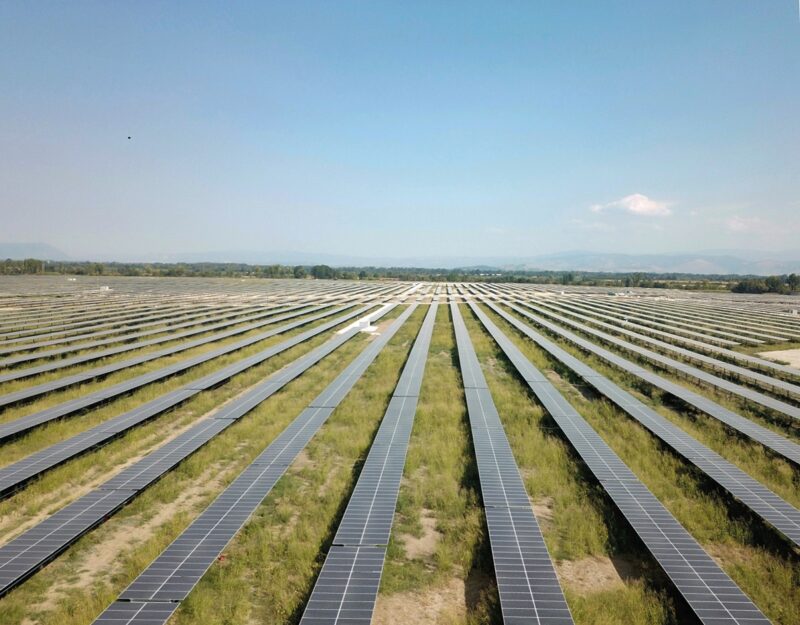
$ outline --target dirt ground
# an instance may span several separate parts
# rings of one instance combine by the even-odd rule
[[[783,350],[763,352],[759,353],[758,355],[765,358],[787,364],[795,368],[800,369],[800,348]]]
[[[466,583],[461,579],[453,579],[445,585],[435,587],[421,593],[417,592],[399,593],[388,596],[379,595],[371,625],[446,625],[463,622],[467,614],[467,606],[474,604],[476,596],[480,594],[486,583],[486,579],[472,578]]]
[[[436,520],[431,510],[423,509],[420,521],[422,526],[422,535],[417,537],[407,534],[403,534],[403,539],[406,555],[409,559],[420,559],[432,556],[435,553],[437,545],[442,536],[440,532],[436,529]]]
[[[613,558],[594,556],[572,561],[560,561],[556,563],[556,572],[562,584],[581,595],[586,595],[622,586],[625,579],[632,576],[633,566],[623,558]]]
[[[70,588],[89,588],[97,577],[110,575],[114,570],[121,554],[135,544],[140,544],[151,537],[161,526],[181,511],[191,509],[195,499],[220,488],[224,472],[220,465],[215,464],[204,471],[195,484],[183,490],[176,500],[160,505],[155,515],[145,521],[140,518],[132,518],[117,532],[91,548],[78,565],[76,575],[67,581],[59,582],[50,588],[41,604],[34,606],[36,610],[47,611],[55,608],[60,597]]]

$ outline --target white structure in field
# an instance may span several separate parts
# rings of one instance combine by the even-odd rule
[[[371,325],[372,319],[379,316],[383,311],[392,306],[389,304],[384,304],[380,309],[376,311],[358,319],[345,327],[337,331],[337,334],[341,334],[355,328],[362,332],[372,332],[376,331],[376,327]]]

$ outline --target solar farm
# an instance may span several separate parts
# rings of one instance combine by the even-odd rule
[[[612,292],[598,288],[526,284],[319,280],[42,277],[0,277],[0,625],[286,624],[290,625],[488,624],[527,625],[692,623],[738,625],[800,624],[800,366],[800,317],[795,297],[646,289]]]

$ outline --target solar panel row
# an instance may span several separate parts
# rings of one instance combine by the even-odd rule
[[[699,468],[714,481],[725,489],[751,510],[780,531],[794,543],[800,547],[800,511],[731,463],[695,439],[642,402],[593,369],[494,304],[488,303],[489,307],[560,362],[566,365],[587,383],[643,425],[679,454]],[[486,317],[483,312],[473,305],[472,309],[482,322]]]
[[[0,329],[0,345],[14,344],[23,341],[29,341],[33,337],[42,338],[53,336],[69,334],[73,331],[83,332],[89,328],[120,326],[130,323],[134,323],[142,319],[150,320],[168,317],[177,311],[186,310],[187,304],[183,303],[172,306],[157,302],[153,302],[145,305],[122,305],[123,312],[110,311],[104,313],[102,308],[92,307],[92,313],[77,321],[62,321],[59,316],[41,317],[34,323],[20,323],[14,326],[6,326]],[[213,310],[213,304],[204,304],[196,303],[194,307],[201,307],[206,306],[209,311]]]
[[[597,314],[590,308],[571,306],[561,303],[556,307],[544,302],[536,302],[543,308],[567,313],[572,317],[652,345],[686,358],[697,361],[729,374],[733,374],[749,382],[759,384],[767,389],[793,396],[800,396],[800,386],[783,380],[700,353],[691,349],[682,348],[671,343],[642,334],[614,324],[602,321],[592,316],[576,311],[588,311],[593,315]],[[718,354],[726,358],[740,361],[754,367],[792,376],[799,376],[800,372],[789,367],[723,348],[686,339],[688,345],[700,350]],[[606,315],[597,315],[603,319]],[[632,325],[625,322],[625,326]]]
[[[235,375],[342,323],[366,312],[370,306],[365,306],[293,337],[182,386],[87,430],[26,457],[10,465],[0,468],[0,495],[8,494],[19,488],[32,478],[119,435],[123,432],[180,404],[199,393],[225,381]]]
[[[705,397],[667,379],[587,340],[568,332],[557,325],[524,310],[513,304],[508,304],[510,308],[543,327],[579,346],[583,350],[594,354],[611,364],[678,398],[708,415],[720,421],[736,431],[760,443],[771,450],[795,463],[800,465],[800,446],[788,439],[720,405]]]
[[[694,315],[702,315],[705,319],[713,321],[723,319],[731,321],[738,325],[747,325],[765,329],[796,338],[800,338],[800,325],[785,316],[768,316],[761,314],[756,306],[746,309],[739,307],[732,308],[718,303],[711,306],[707,303],[696,301],[692,302],[686,301],[660,301],[659,303],[666,309],[672,311],[678,309],[682,311],[689,311]]]
[[[734,383],[730,381],[669,357],[623,340],[614,336],[555,314],[551,312],[549,315],[570,326],[578,328],[582,331],[654,363],[658,366],[681,374],[685,376],[725,391],[795,419],[800,419],[800,408],[754,390]],[[548,315],[548,311],[542,311],[537,305],[525,304],[531,309]]]
[[[671,311],[667,315],[665,311],[651,309],[634,301],[623,302],[601,302],[605,310],[616,311],[629,317],[642,319],[648,322],[655,320],[661,320],[666,323],[683,327],[688,327],[703,331],[725,335],[725,331],[729,331],[727,334],[742,342],[784,342],[790,340],[788,336],[782,336],[767,333],[763,328],[753,329],[742,323],[732,324],[718,318],[713,321],[696,315],[691,317],[680,311]]]
[[[438,306],[434,301],[430,306],[389,403],[323,565],[301,619],[301,625],[345,625],[368,624],[371,620],[378,591],[407,451]]]
[[[0,350],[0,355],[17,351],[36,349],[65,342],[72,343],[64,349],[25,355],[23,359],[32,359],[56,355],[77,349],[85,349],[111,342],[128,341],[138,337],[165,331],[164,327],[168,323],[169,331],[192,324],[178,322],[207,317],[197,322],[204,324],[231,317],[240,317],[268,309],[273,302],[262,303],[258,305],[223,305],[223,299],[213,307],[207,304],[200,306],[201,312],[197,313],[197,307],[188,308],[184,305],[176,308],[165,307],[171,314],[161,313],[138,318],[118,324],[107,322],[80,329],[81,334],[66,335],[62,332],[50,332],[46,335],[59,335],[59,338],[35,343],[20,344],[31,339],[26,337],[9,341],[0,341],[0,346],[10,344],[10,346]],[[291,309],[318,303],[326,299],[317,297],[303,298],[303,303],[297,304],[297,298],[283,296],[280,300],[282,307],[294,303]],[[366,293],[352,291],[344,293],[338,299],[353,299],[366,297],[380,297],[395,290],[395,288]],[[73,344],[77,340],[91,337],[106,336],[110,334],[115,335],[108,339],[86,344]],[[120,334],[152,326],[162,326],[145,332],[137,332],[133,334]],[[0,360],[0,366],[11,364],[13,359]],[[109,329],[97,332],[94,328],[109,327]]]
[[[450,305],[454,329],[480,483],[504,624],[519,625],[534,623],[544,625],[570,625],[573,620],[562,591],[501,421],[458,306],[454,301]]]
[[[250,331],[246,328],[237,328],[175,346],[168,347],[121,361],[114,362],[68,376],[63,376],[54,381],[37,384],[0,396],[0,407],[6,406],[30,400],[45,394],[71,386],[99,378],[121,370],[142,364],[161,357],[170,356],[183,351],[245,332]],[[276,317],[272,317],[252,326],[251,330],[285,320],[301,316],[324,308],[320,306],[294,312]],[[243,347],[252,343],[255,336],[234,344]],[[225,346],[222,350],[233,346]]]
[[[358,329],[354,328],[329,340],[270,376],[249,391],[223,407],[210,418],[199,422],[177,437],[146,456],[101,485],[93,491],[60,510],[7,544],[0,548],[0,596],[16,586],[123,505],[129,502],[162,476],[206,443],[358,333]],[[391,308],[377,314],[386,314]]]
[[[553,419],[628,522],[700,620],[707,625],[752,625],[765,624],[770,622],[752,602],[624,463],[539,370],[535,368],[514,344],[493,322],[483,315],[481,322]]]
[[[800,408],[770,396],[740,385],[688,364],[621,339],[601,331],[565,318],[560,317],[564,322],[604,341],[652,362],[658,366],[728,392],[795,419],[800,419]],[[798,392],[798,387],[788,383],[782,383],[794,393]],[[525,304],[532,309],[547,314],[547,312],[531,304]],[[553,313],[549,313],[553,318],[558,317]],[[776,380],[775,385],[781,384]]]
[[[329,309],[319,314],[310,316],[234,343],[220,347],[192,357],[128,379],[119,383],[43,409],[0,425],[0,440],[15,436],[28,430],[50,421],[68,416],[108,401],[118,396],[126,394],[150,383],[170,377],[220,356],[245,348],[260,341],[341,312],[349,307],[345,306],[334,309]],[[267,325],[271,325],[280,321],[305,315],[325,307],[321,306],[274,318]]]
[[[269,493],[291,463],[333,412],[338,404],[417,307],[412,304],[339,375],[317,399],[328,405],[307,407],[218,497],[174,542],[168,546],[94,622],[99,625],[156,625],[164,623],[186,597],[229,542]],[[339,397],[336,401],[324,400],[323,397]]]
[[[68,346],[50,350],[41,350],[9,357],[0,361],[0,367],[12,367],[21,363],[56,357],[76,351],[90,350],[110,344],[119,343],[124,344],[111,350],[100,350],[76,357],[59,360],[57,364],[64,367],[72,366],[118,354],[219,329],[262,319],[280,312],[297,309],[302,306],[279,308],[266,308],[260,307],[232,315],[228,312],[211,316],[205,315],[198,320],[184,321],[167,326],[163,325],[155,329],[128,334],[117,335],[107,338],[86,343],[75,343]],[[36,366],[25,370],[31,372],[20,377],[28,377],[42,372]],[[154,334],[167,335],[143,341],[135,342],[135,340]],[[181,332],[176,331],[184,328],[192,328]],[[0,382],[7,381],[4,377]]]
[[[245,307],[220,304],[216,309],[206,308],[191,310],[181,307],[166,315],[156,315],[156,321],[146,317],[103,330],[88,328],[80,333],[57,338],[25,343],[20,341],[10,346],[0,348],[0,355],[37,350],[67,343],[66,349],[84,348],[102,344],[106,341],[121,341],[166,331],[186,323],[204,323],[205,319],[216,320],[247,314],[264,308],[260,306]],[[87,338],[98,339],[90,343],[77,343]],[[6,358],[0,363],[3,367],[13,361]],[[29,357],[41,356],[44,352],[30,354]],[[96,337],[110,337],[101,340]]]

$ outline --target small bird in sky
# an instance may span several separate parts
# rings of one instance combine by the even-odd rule
[[[131,140],[131,136],[128,136],[127,139],[130,140]]]

